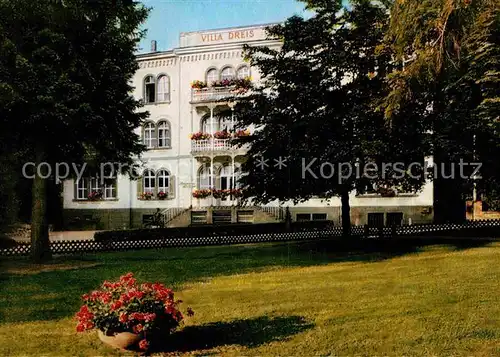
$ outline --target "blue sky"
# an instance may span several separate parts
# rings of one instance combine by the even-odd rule
[[[279,22],[295,14],[305,15],[304,3],[293,0],[141,0],[145,5],[153,8],[144,27],[148,30],[146,38],[141,41],[139,53],[149,52],[151,40],[156,40],[158,44],[158,51],[167,50],[178,46],[180,32],[185,32],[219,28]]]

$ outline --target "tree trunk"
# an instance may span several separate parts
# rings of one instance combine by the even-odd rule
[[[351,224],[350,211],[349,194],[349,190],[348,192],[347,190],[342,192],[341,197],[341,210],[342,230],[342,234],[344,238],[350,238],[351,236]]]
[[[31,232],[31,254],[32,260],[36,263],[41,263],[51,259],[51,253],[49,243],[49,232],[47,220],[47,179],[41,177],[35,172],[35,177],[33,182],[32,203]],[[37,152],[36,168],[43,160],[43,153]]]

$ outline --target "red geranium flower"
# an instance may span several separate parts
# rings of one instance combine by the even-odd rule
[[[139,342],[139,348],[143,350],[147,350],[149,346],[149,342],[145,339],[144,339]]]
[[[145,336],[155,336],[151,332],[161,327],[167,332],[172,332],[177,328],[184,318],[177,306],[182,302],[174,299],[174,292],[160,283],[148,283],[138,284],[132,273],[128,273],[120,277],[119,281],[112,282],[106,281],[101,285],[101,289],[93,291],[89,294],[82,295],[84,304],[75,315],[77,321],[76,330],[80,332],[96,328],[102,331],[109,331],[114,333],[123,332],[141,333]],[[146,337],[141,343],[143,349],[148,349],[149,343]],[[187,315],[192,317],[193,311],[188,308]]]

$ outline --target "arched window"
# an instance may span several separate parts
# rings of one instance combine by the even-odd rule
[[[207,71],[206,78],[207,85],[211,85],[213,82],[218,80],[218,74],[216,69],[214,68]]]
[[[154,103],[156,99],[156,86],[155,79],[151,74],[144,79],[144,99],[145,103]]]
[[[144,172],[143,179],[143,187],[144,193],[149,193],[153,194],[155,193],[156,183],[156,178],[155,173],[151,170],[147,170]]]
[[[235,167],[235,179],[233,185],[234,183],[234,188],[241,188],[241,183],[239,181],[241,177],[241,169],[239,167]]]
[[[160,121],[157,126],[158,130],[158,147],[163,148],[167,148],[171,146],[171,137],[170,124],[166,121]]]
[[[238,179],[239,181],[240,175],[240,169],[237,167],[235,167],[235,174],[233,179],[233,170],[232,165],[228,164],[222,167],[220,171],[220,189],[230,189],[239,188]]]
[[[158,102],[166,102],[170,101],[170,81],[168,76],[166,75],[162,75],[158,77],[157,89],[158,87],[157,94]]]
[[[235,72],[233,68],[231,67],[225,67],[221,72],[221,80],[230,80],[235,78]]]
[[[169,192],[170,180],[170,176],[168,171],[166,170],[160,170],[158,173],[157,177],[158,181],[158,192],[162,192],[168,194]]]
[[[144,145],[148,148],[154,148],[156,145],[156,128],[154,124],[150,122],[149,122],[145,124],[144,129],[144,141],[143,139]]]
[[[221,118],[218,124],[219,130],[223,131],[221,130],[231,131],[233,127],[232,122],[233,121],[229,118]]]
[[[243,66],[239,68],[237,72],[237,78],[240,79],[244,79],[250,76],[250,72],[248,67],[247,66]]]
[[[218,131],[220,130],[219,121],[219,119],[214,117],[211,119],[210,117],[206,117],[202,120],[201,127],[201,131],[205,133],[208,133],[213,134]]]
[[[209,189],[213,187],[212,183],[212,179],[211,168],[209,165],[205,165],[200,168],[199,172],[198,181],[198,185],[199,189]]]
[[[225,189],[229,189],[233,188],[232,185],[232,167],[228,165],[225,165],[221,168],[220,173],[220,189],[224,190]]]

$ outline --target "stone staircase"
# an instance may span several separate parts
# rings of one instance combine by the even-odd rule
[[[190,225],[189,224],[191,208],[186,208],[176,207],[174,208],[169,208],[162,211],[162,221],[163,227],[177,227]],[[188,220],[187,224],[183,224],[184,216],[188,216]]]
[[[162,211],[162,223],[163,227],[185,227],[195,223],[204,223],[199,219],[206,221],[210,215],[212,223],[230,223],[231,221],[260,223],[273,222],[282,222],[285,218],[285,207],[267,207],[250,205],[246,206],[217,206],[193,208],[169,208]],[[193,217],[192,213],[199,212],[198,222],[192,222]],[[228,217],[228,211],[232,212]]]
[[[272,206],[274,207],[264,206],[255,206],[254,208],[265,213],[276,221],[281,222],[285,220],[286,208],[284,207],[280,207]]]

